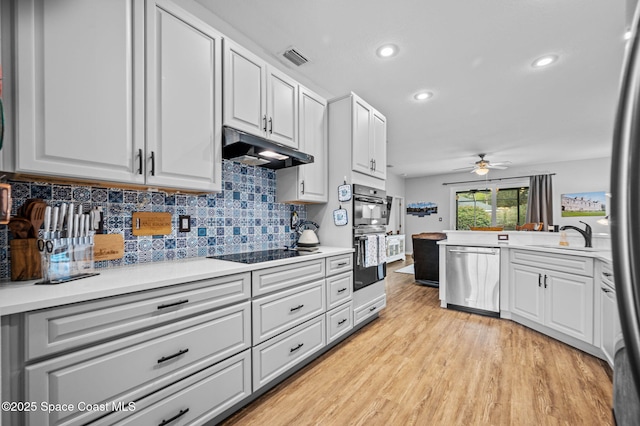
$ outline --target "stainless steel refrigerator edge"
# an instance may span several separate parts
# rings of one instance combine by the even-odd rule
[[[624,340],[617,345],[614,360],[614,394],[613,409],[616,422],[619,426],[638,425],[640,421],[640,398],[638,392],[640,388],[640,230],[638,226],[640,217],[640,126],[640,46],[638,38],[638,28],[640,17],[640,12],[637,8],[633,20],[632,35],[626,51],[620,90],[620,95],[614,133],[611,172],[611,182],[612,202],[610,218],[612,237],[613,261],[617,300]]]

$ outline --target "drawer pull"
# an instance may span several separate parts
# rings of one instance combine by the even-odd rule
[[[167,304],[159,305],[157,307],[158,310],[164,309],[180,305],[188,303],[189,301],[188,299],[184,299],[176,302]]]
[[[296,307],[292,308],[290,308],[290,312],[293,312],[299,310],[305,305],[301,304]]]
[[[336,324],[339,326],[346,322],[347,320],[346,318],[341,320]]]
[[[368,310],[371,312],[377,309],[377,306],[373,306]]]
[[[294,352],[298,350],[304,345],[303,343],[299,343],[296,347],[290,349],[290,353]]]
[[[612,290],[602,287],[601,286],[601,290],[605,293],[607,294],[612,293]]]
[[[188,352],[189,350],[188,348],[186,349],[181,350],[174,354],[169,356],[163,357],[157,360],[158,365],[159,364],[165,362],[182,355]]]
[[[612,273],[606,272],[602,272],[602,276],[603,275],[608,278],[610,278],[614,275]]]
[[[176,420],[187,413],[189,410],[189,408],[187,408],[183,410],[180,410],[180,412],[171,418],[166,420],[163,419],[161,423],[157,426],[164,426]]]
[[[343,289],[339,289],[337,292],[337,293],[341,293],[347,290],[347,288],[341,288]]]
[[[542,275],[540,274],[538,274],[538,286],[541,287],[542,285],[541,278],[542,280]]]
[[[337,266],[338,267],[346,266],[349,263],[347,262],[340,262],[342,263],[338,263]]]
[[[544,278],[544,287],[545,289],[548,287],[548,283],[547,281],[548,277],[545,273]]]

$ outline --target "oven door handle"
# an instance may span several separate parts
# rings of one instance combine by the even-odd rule
[[[382,200],[383,199],[372,198],[364,196],[355,196],[354,199],[356,201],[361,201],[378,204],[385,204],[386,201]]]

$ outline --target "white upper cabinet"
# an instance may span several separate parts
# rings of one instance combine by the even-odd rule
[[[144,123],[136,118],[144,116],[144,56],[138,53],[143,51],[143,3],[132,0],[21,0],[16,3],[16,140],[16,172],[96,179],[134,183],[144,183],[144,175],[138,174],[139,164],[138,154],[144,147]]]
[[[266,107],[266,66],[263,60],[247,50],[225,38],[224,43],[224,76],[223,80],[224,100],[224,124],[228,125],[253,134],[264,134],[267,128]]]
[[[352,128],[353,133],[352,138],[352,170],[362,173],[381,179],[386,179],[386,118],[363,100],[354,94],[352,94],[352,115],[353,119]]]
[[[374,110],[373,115],[373,129],[372,136],[371,151],[374,167],[372,174],[375,177],[382,179],[386,179],[387,158],[386,147],[387,143],[386,124],[386,118],[378,112]]]
[[[278,202],[309,202],[320,203],[328,201],[328,155],[327,132],[327,104],[325,99],[300,85],[299,96],[299,150],[314,156],[314,162],[296,167],[282,169],[277,171],[277,192]]]
[[[252,134],[268,138],[278,143],[298,149],[298,85],[295,81],[276,69],[267,65],[262,59],[230,40],[224,39],[224,72],[223,76],[224,104],[224,124]]]
[[[17,93],[16,100],[16,172],[207,191],[220,190],[221,64],[221,36],[205,24],[167,0],[146,1],[138,0],[22,0],[17,2],[16,41]]]
[[[221,190],[221,125],[222,119],[221,106],[221,58],[222,36],[206,24],[166,0],[148,0],[147,5],[147,165],[146,179],[149,185],[206,190]]]

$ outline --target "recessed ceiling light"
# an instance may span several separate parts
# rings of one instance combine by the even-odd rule
[[[392,44],[388,44],[382,46],[377,49],[377,54],[378,56],[383,58],[387,58],[395,56],[398,52],[398,50],[399,50],[397,46]]]
[[[426,100],[432,97],[434,93],[426,91],[422,91],[420,92],[419,92],[414,95],[414,99],[419,100],[419,101]]]
[[[547,66],[557,61],[558,60],[558,56],[554,55],[546,55],[535,60],[532,64],[532,66],[538,68]]]

